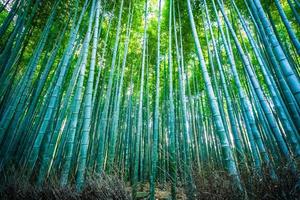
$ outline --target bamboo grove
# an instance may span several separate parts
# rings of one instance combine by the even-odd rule
[[[278,180],[277,167],[284,165],[295,177],[299,177],[300,135],[300,60],[299,26],[300,22],[300,2],[296,0],[276,0],[272,1],[252,0],[118,0],[114,1],[96,0],[13,0],[6,0],[1,7],[0,51],[0,171],[5,171],[12,167],[26,175],[28,180],[40,185],[56,176],[60,185],[65,186],[74,183],[79,191],[83,188],[87,176],[104,173],[117,175],[132,186],[132,194],[134,199],[141,183],[150,183],[150,198],[154,199],[157,184],[170,185],[173,200],[176,198],[176,188],[184,184],[193,191],[194,185],[193,174],[202,172],[208,169],[226,170],[239,192],[244,190],[240,171],[254,171],[257,176],[262,176],[264,167],[274,183]]]

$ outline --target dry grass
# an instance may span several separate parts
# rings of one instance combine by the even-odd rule
[[[74,186],[60,187],[56,184],[50,183],[46,183],[45,185],[41,186],[32,185],[22,177],[13,176],[6,178],[5,183],[1,184],[0,195],[0,199],[7,200],[23,200],[27,199],[34,200],[127,200],[131,199],[130,194],[126,191],[124,183],[117,178],[113,176],[104,176],[106,175],[99,176],[95,176],[87,179],[86,184],[81,192],[77,192]]]
[[[205,172],[200,175],[196,175],[194,179],[196,187],[196,199],[222,200],[225,199],[238,200],[242,199],[275,200],[289,200],[300,199],[300,193],[299,188],[295,188],[296,180],[294,176],[285,168],[281,168],[277,170],[279,179],[279,181],[275,182],[271,180],[269,175],[265,171],[263,176],[258,176],[253,173],[248,173],[244,171],[241,176],[245,190],[243,193],[237,191],[231,181],[230,177],[223,171],[209,171]]]
[[[201,199],[216,200],[231,199],[236,200],[245,199],[247,196],[249,200],[255,199],[264,200],[270,200],[281,199],[285,200],[296,199],[300,199],[300,192],[295,189],[296,179],[290,174],[286,168],[282,168],[278,170],[279,181],[275,183],[266,174],[260,178],[252,173],[248,173],[243,172],[241,176],[243,181],[244,187],[247,195],[242,194],[236,190],[229,177],[224,171],[212,170],[201,171],[201,174],[194,174],[195,191],[191,191],[182,185],[177,190],[177,199],[185,199],[189,198],[203,200]],[[57,180],[52,179],[42,186],[31,185],[25,178],[14,173],[9,173],[13,175],[0,177],[0,199],[11,200],[21,200],[25,199],[40,200],[127,200],[131,199],[130,193],[131,187],[126,187],[124,182],[120,181],[117,176],[97,175],[89,176],[85,186],[81,192],[77,192],[74,186],[58,187]],[[168,182],[163,188],[159,183],[156,189],[156,198],[162,200],[170,199],[170,185]],[[139,199],[145,199],[149,198],[149,184],[141,184],[138,192],[144,195]]]

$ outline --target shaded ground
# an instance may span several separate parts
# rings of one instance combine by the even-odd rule
[[[0,199],[19,200],[27,199],[38,200],[123,200],[131,199],[131,188],[117,178],[110,176],[98,176],[88,180],[82,192],[77,192],[74,187],[58,187],[57,184],[46,184],[41,187],[33,185],[27,182],[22,181],[24,179],[16,175],[8,177],[3,177],[2,175],[0,186]],[[231,183],[230,178],[224,171],[210,171],[195,175],[194,176],[194,190],[188,187],[182,186],[177,189],[177,199],[187,199],[187,197],[194,199],[210,199],[214,200],[225,199],[231,199],[236,200],[245,199],[246,195],[235,190],[233,185]],[[265,178],[260,178],[252,174],[242,174],[242,180],[248,180],[243,182],[247,192],[248,199],[263,199],[267,200],[284,199],[288,200],[293,199],[300,199],[300,195],[299,188],[295,188],[296,181],[286,169],[283,169],[279,174],[280,180],[276,183],[272,182],[268,176],[262,176]],[[166,199],[170,199],[170,185],[159,185],[156,189],[156,198],[161,200]],[[149,199],[149,183],[139,185],[138,199]],[[56,181],[52,180],[48,182],[55,183]]]
[[[258,175],[242,172],[241,177],[245,189],[246,190],[242,193],[236,190],[229,177],[225,172],[220,171],[216,171],[213,173],[205,173],[195,178],[196,192],[196,199],[212,199],[216,200],[221,199],[229,199],[238,200],[242,199],[265,200],[275,200],[280,199],[289,200],[300,199],[300,188],[295,186],[297,181],[291,174],[288,170],[284,169],[279,169],[278,174],[279,180],[276,182],[272,181],[269,176],[265,175],[259,177]],[[263,173],[267,174],[266,172]]]

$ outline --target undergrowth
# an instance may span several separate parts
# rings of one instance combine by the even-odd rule
[[[297,181],[290,171],[284,167],[282,167],[277,169],[278,181],[275,181],[270,178],[266,169],[265,168],[260,176],[252,170],[250,172],[246,170],[241,171],[241,177],[242,183],[244,187],[244,191],[238,191],[232,182],[231,179],[227,173],[223,171],[212,171],[208,170],[194,176],[195,185],[196,189],[196,195],[195,199],[203,200],[201,199],[218,200],[224,199],[237,200],[245,199],[256,200],[289,200],[300,199],[300,192],[298,187],[295,187]]]
[[[89,176],[86,181],[86,183],[82,191],[78,192],[73,184],[65,187],[60,187],[58,183],[53,179],[46,182],[44,185],[40,186],[32,184],[26,180],[23,176],[12,175],[5,178],[0,187],[0,199],[7,200],[28,200],[26,199],[35,200],[127,200],[131,199],[129,192],[127,191],[124,183],[114,176],[99,175]]]
[[[245,170],[241,172],[241,178],[245,190],[242,192],[237,191],[232,183],[231,178],[224,171],[218,170],[203,170],[193,174],[194,184],[195,186],[193,191],[185,188],[183,185],[177,189],[178,193],[176,198],[181,199],[186,199],[191,196],[195,199],[204,200],[204,199],[213,200],[231,199],[234,200],[248,199],[269,200],[275,200],[279,199],[288,200],[300,199],[300,193],[299,188],[295,188],[296,180],[294,177],[285,167],[277,169],[278,182],[272,181],[265,169],[263,175],[259,176],[256,173]],[[40,186],[32,184],[22,175],[10,172],[9,175],[1,173],[0,184],[0,200],[21,200],[25,199],[40,200],[127,200],[131,199],[130,192],[131,188],[125,186],[130,184],[122,181],[116,176],[98,175],[88,176],[86,183],[81,192],[76,191],[75,185],[71,184],[65,187],[60,187],[56,179],[48,180],[44,185]],[[170,199],[170,187],[168,183],[164,188],[160,187],[156,188],[156,195],[157,199]],[[149,188],[147,184],[143,187],[140,187],[140,193],[148,193]],[[149,195],[146,194],[139,199],[148,199]]]

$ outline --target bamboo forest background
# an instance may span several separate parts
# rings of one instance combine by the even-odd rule
[[[11,171],[23,174],[26,180],[39,185],[55,178],[61,187],[74,184],[79,191],[84,187],[87,177],[99,174],[115,175],[132,187],[132,197],[136,198],[142,184],[149,183],[150,198],[154,199],[156,188],[160,185],[168,185],[172,199],[176,198],[176,190],[183,186],[190,189],[189,198],[193,199],[193,192],[196,188],[194,174],[212,173],[225,170],[237,191],[245,193],[245,178],[240,174],[248,172],[257,177],[267,176],[273,182],[280,180],[279,169],[291,172],[299,189],[300,123],[300,41],[300,0],[119,0],[113,1],[97,0],[3,0],[0,9],[0,172],[6,174]]]

